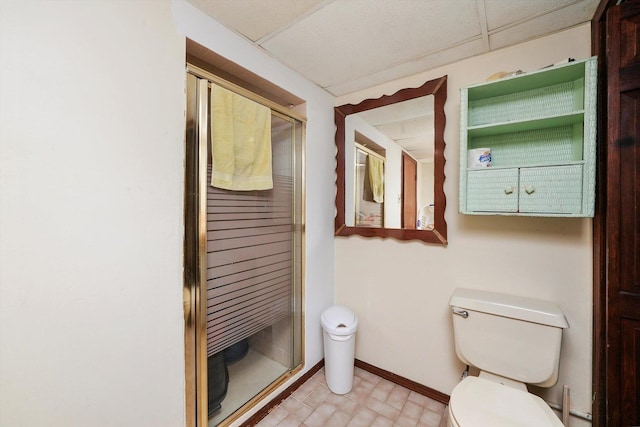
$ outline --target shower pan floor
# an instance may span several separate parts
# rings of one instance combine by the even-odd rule
[[[208,427],[214,427],[230,415],[283,374],[287,371],[286,367],[250,348],[248,354],[242,359],[228,367],[229,375],[229,381],[227,394],[225,398],[222,402],[222,408],[209,419]]]

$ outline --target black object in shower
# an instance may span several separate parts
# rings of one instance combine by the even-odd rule
[[[234,344],[223,350],[225,362],[228,366],[240,360],[246,356],[249,350],[249,345],[247,339],[243,339],[238,342]]]
[[[225,398],[227,393],[229,377],[223,351],[221,351],[207,358],[207,374],[208,396],[208,416],[210,417],[217,411],[221,409],[221,403]]]

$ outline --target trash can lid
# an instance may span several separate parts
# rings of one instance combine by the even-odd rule
[[[323,312],[321,316],[321,322],[324,329],[328,332],[337,335],[346,335],[354,333],[357,329],[358,323],[357,317],[353,311],[346,307],[338,305],[330,307]]]

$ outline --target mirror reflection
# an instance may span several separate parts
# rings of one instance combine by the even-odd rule
[[[348,157],[345,164],[354,164],[345,180],[354,182],[354,186],[347,186],[346,224],[350,226],[365,227],[419,229],[433,229],[433,215],[429,215],[434,206],[434,126],[433,119],[434,97],[430,95],[381,107],[350,115],[345,118],[345,143],[354,149],[347,148],[345,153]]]
[[[444,178],[444,129],[446,120],[444,106],[447,97],[446,86],[447,76],[425,82],[421,87],[402,89],[393,94],[365,100],[357,104],[347,104],[335,108],[337,161],[336,174],[336,205],[335,234],[339,236],[359,235],[366,237],[392,237],[399,240],[421,240],[428,243],[447,244],[447,227],[444,217],[446,199],[443,188]]]

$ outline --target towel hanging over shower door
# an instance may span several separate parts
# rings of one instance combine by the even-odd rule
[[[271,110],[267,107],[212,83],[211,104],[211,117],[213,169],[213,174],[211,178],[211,185],[215,187],[230,190],[248,191],[255,190],[265,190],[273,188],[272,171],[271,122]]]

